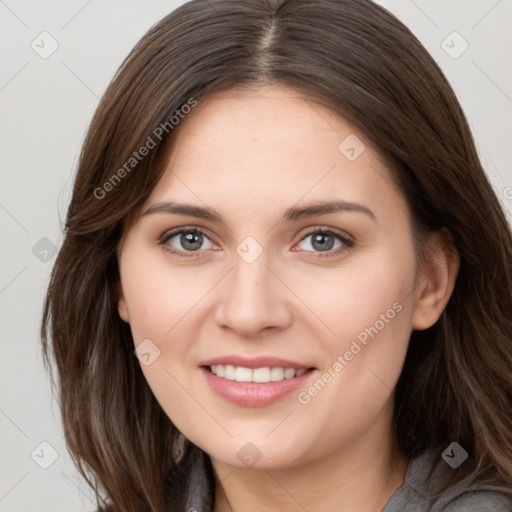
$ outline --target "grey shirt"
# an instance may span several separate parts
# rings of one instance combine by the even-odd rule
[[[454,470],[441,458],[440,451],[431,449],[425,451],[412,461],[409,465],[404,482],[391,497],[382,512],[512,512],[512,499],[492,486],[477,483],[472,475],[449,487],[445,491],[440,493],[444,483],[450,479]],[[432,477],[428,479],[429,472],[431,467],[435,467]]]

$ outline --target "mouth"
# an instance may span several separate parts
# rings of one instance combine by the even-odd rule
[[[301,388],[306,388],[309,380],[318,373],[317,368],[289,368],[273,366],[253,368],[231,365],[214,364],[201,366],[201,370],[210,389],[220,397],[238,406],[251,407],[259,407],[271,404],[288,396]]]

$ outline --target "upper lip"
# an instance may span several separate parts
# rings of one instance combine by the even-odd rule
[[[301,363],[272,356],[264,356],[252,357],[233,355],[227,355],[209,359],[201,362],[199,366],[228,365],[232,365],[238,367],[244,367],[254,369],[266,367],[275,367],[301,369],[308,369],[313,367],[310,365],[301,364]]]

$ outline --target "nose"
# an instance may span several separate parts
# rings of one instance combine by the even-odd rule
[[[264,252],[255,262],[248,263],[236,255],[234,263],[234,267],[222,284],[219,301],[215,313],[215,319],[218,325],[225,329],[230,329],[238,335],[245,337],[254,337],[265,331],[286,329],[291,323],[293,318],[292,311],[291,297],[285,286],[277,279],[275,269],[270,269]]]

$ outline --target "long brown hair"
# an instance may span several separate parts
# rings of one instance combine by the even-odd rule
[[[114,512],[213,510],[214,482],[210,458],[196,446],[189,446],[180,464],[171,457],[177,431],[150,391],[137,360],[129,327],[118,317],[115,292],[119,279],[116,251],[128,219],[147,197],[163,173],[174,132],[187,105],[198,102],[216,90],[270,83],[288,86],[338,113],[362,131],[386,159],[411,211],[416,235],[446,227],[452,234],[461,262],[454,292],[439,321],[428,330],[412,332],[406,361],[395,392],[395,437],[400,450],[412,457],[429,447],[446,446],[456,440],[473,458],[481,479],[512,489],[512,239],[509,225],[478,158],[470,130],[458,102],[442,71],[413,34],[389,12],[367,0],[298,0],[270,1],[194,0],[178,8],[150,29],[122,64],[97,109],[82,150],[65,228],[65,237],[52,273],[44,308],[42,343],[46,369],[56,368],[57,378],[51,381],[59,396],[67,444],[75,463],[97,493],[98,505],[109,503]],[[143,158],[138,150],[151,146]]]

